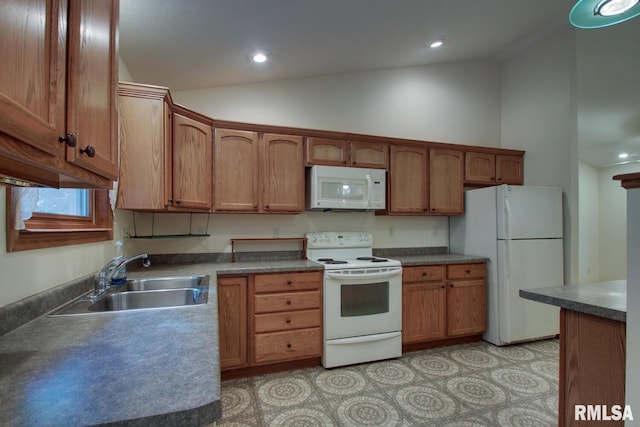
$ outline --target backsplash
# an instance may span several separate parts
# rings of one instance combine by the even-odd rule
[[[378,216],[371,212],[307,212],[297,215],[219,214],[201,214],[135,213],[135,231],[132,211],[116,210],[116,236],[123,239],[126,254],[130,255],[142,252],[154,254],[192,254],[231,253],[231,238],[264,238],[303,237],[306,232],[335,231],[367,231],[373,234],[374,249],[401,248],[448,247],[448,217]],[[262,243],[253,243],[245,242],[236,252],[285,251],[300,251],[300,244],[296,242]],[[191,227],[191,233],[208,233],[208,237],[183,237],[150,239],[144,238],[132,239],[129,235],[170,235],[187,233]]]

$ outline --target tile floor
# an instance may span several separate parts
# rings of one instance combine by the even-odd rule
[[[505,347],[499,347],[483,342],[408,353],[397,359],[326,370],[321,367],[311,368],[222,382],[222,397],[223,417],[217,425],[222,427],[259,426],[368,426],[557,426],[558,384],[558,340],[546,340]]]

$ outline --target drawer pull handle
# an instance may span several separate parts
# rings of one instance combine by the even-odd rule
[[[291,348],[292,346],[292,344],[291,343],[287,343],[287,348]]]
[[[291,323],[291,320],[290,319],[286,319],[286,323],[289,324]]]
[[[286,303],[287,305],[291,305],[291,300],[287,300]]]

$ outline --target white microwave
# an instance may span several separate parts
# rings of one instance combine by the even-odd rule
[[[386,170],[316,165],[311,168],[307,177],[307,208],[311,210],[380,210],[385,209],[386,197]]]

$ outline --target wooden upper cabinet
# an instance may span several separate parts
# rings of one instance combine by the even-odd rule
[[[69,1],[57,0],[8,0],[0,3],[0,14],[4,17],[0,45],[3,61],[3,70],[0,76],[0,131],[3,141],[0,153],[3,158],[1,169],[11,168],[11,162],[29,165],[42,171],[42,177],[58,173],[57,185],[72,183],[106,188],[117,178],[118,158],[116,97],[118,65],[117,44],[117,30],[119,11],[119,0],[92,1],[88,0]]]
[[[355,141],[350,141],[350,165],[356,167],[388,169],[389,161],[389,145],[386,143],[378,143]]]
[[[172,206],[182,209],[210,211],[212,207],[213,191],[212,193],[213,179],[212,165],[213,149],[212,128],[210,123],[204,123],[196,119],[174,111],[173,118],[172,169],[173,181],[173,193]]]
[[[496,183],[503,184],[523,185],[523,158],[519,156],[501,155],[496,155]]]
[[[429,193],[428,184],[428,149],[420,146],[392,144],[390,148],[390,160],[388,186],[389,213],[408,214],[424,214],[428,212]]]
[[[348,166],[349,162],[349,145],[346,140],[326,138],[316,137],[308,137],[306,144],[306,165],[319,165]]]
[[[120,166],[117,207],[122,209],[143,210],[167,210],[172,198],[171,145],[172,114],[170,108],[170,97],[168,89],[121,82],[119,87],[120,147]]]
[[[43,151],[61,157],[65,155],[65,145],[58,142],[58,137],[66,134],[66,113],[65,109],[66,83],[67,35],[64,31],[66,27],[57,23],[67,23],[67,0],[13,0],[1,2],[0,11],[3,18],[0,48],[3,59],[2,72],[0,76],[0,131]],[[34,15],[44,19],[33,19]]]
[[[464,164],[464,152],[455,150],[430,149],[429,154],[429,168],[430,174],[429,187],[429,208],[431,213],[447,215],[460,214],[464,213],[464,196],[463,192]]]
[[[302,212],[304,208],[305,197],[304,164],[304,148],[302,136],[271,134],[267,133],[262,135],[260,146],[260,156],[261,160],[260,181],[262,185],[262,199],[260,203],[262,210],[270,212]]]
[[[117,0],[111,1],[84,0],[69,2],[69,43],[67,117],[67,133],[71,132],[75,133],[76,147],[67,147],[67,161],[110,179],[117,180],[118,156],[116,95],[118,78],[117,34],[119,9]]]
[[[234,211],[257,212],[258,208],[259,187],[258,183],[259,163],[258,133],[251,131],[224,129],[215,129],[214,157],[215,181],[214,211]]]
[[[509,155],[475,152],[466,152],[465,157],[465,182],[472,185],[474,184],[485,185],[508,184],[519,185],[523,184],[523,157],[516,155]]]
[[[496,155],[488,153],[466,152],[465,157],[465,181],[479,183],[494,184],[496,176],[496,169],[495,165],[496,161]]]

